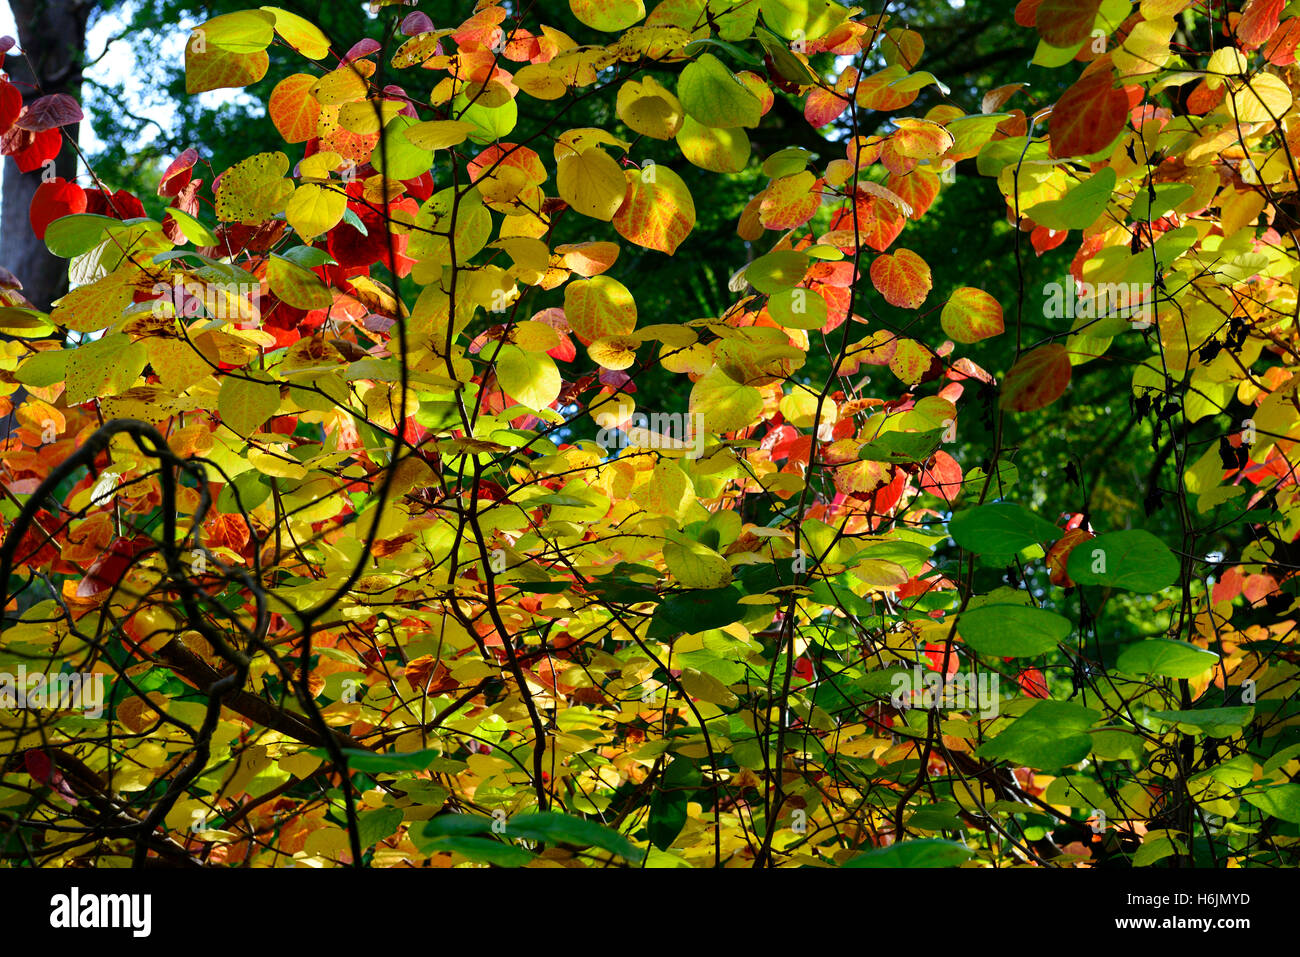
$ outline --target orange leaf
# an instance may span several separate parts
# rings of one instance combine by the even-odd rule
[[[640,172],[633,170],[626,173],[628,184],[624,200],[613,218],[612,223],[618,233],[635,244],[672,255],[689,234],[696,222],[696,210],[689,190],[679,175],[665,166],[652,166]]]
[[[1241,18],[1237,25],[1237,38],[1245,48],[1251,48],[1264,43],[1277,29],[1281,12],[1285,4],[1283,0],[1250,0],[1243,9]]]
[[[288,144],[305,142],[317,135],[317,125],[321,107],[319,102],[308,93],[316,81],[316,77],[303,73],[294,73],[278,83],[271,94],[268,105],[268,112],[276,128]]]
[[[922,258],[908,249],[900,248],[896,253],[880,255],[871,263],[870,274],[874,286],[890,304],[902,308],[917,309],[923,303],[932,286],[930,268]]]
[[[782,230],[797,228],[812,218],[821,204],[820,185],[813,172],[806,171],[774,179],[764,192],[760,207],[760,221],[767,229]]]

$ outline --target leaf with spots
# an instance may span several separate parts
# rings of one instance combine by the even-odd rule
[[[281,152],[266,152],[254,155],[233,166],[222,175],[217,186],[216,211],[218,219],[224,222],[239,222],[251,225],[261,224],[283,210],[294,189],[292,182],[285,178],[289,165],[288,158]]]

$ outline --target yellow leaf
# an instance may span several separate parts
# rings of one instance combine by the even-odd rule
[[[272,383],[253,381],[243,377],[231,375],[223,378],[218,401],[218,410],[224,424],[241,437],[246,437],[259,430],[266,421],[277,412],[280,404],[279,387]]]
[[[661,140],[672,139],[681,128],[685,114],[681,104],[675,95],[652,78],[648,77],[644,81],[629,80],[620,88],[616,103],[616,110],[619,117],[628,127],[640,134]]]
[[[605,221],[611,221],[624,200],[626,184],[620,165],[599,147],[591,147],[580,153],[560,143],[556,146],[557,162],[556,178],[559,195],[576,211],[593,218]]]
[[[711,675],[692,668],[684,668],[679,678],[682,688],[692,697],[725,707],[732,707],[740,701],[721,681]]]
[[[534,409],[548,408],[558,396],[563,381],[553,360],[544,352],[527,352],[515,345],[503,345],[496,356],[496,376],[503,390],[520,403]]]
[[[293,183],[284,177],[289,167],[288,157],[280,152],[263,152],[249,157],[229,169],[221,176],[216,195],[216,211],[218,219],[224,222],[238,222],[254,225],[260,224],[283,210],[286,202],[293,191]]]
[[[1229,81],[1232,89],[1231,110],[1239,122],[1258,122],[1281,121],[1291,107],[1293,98],[1290,90],[1282,79],[1272,74],[1260,73],[1245,81]]]
[[[263,6],[261,10],[271,14],[274,19],[275,30],[289,45],[308,58],[314,60],[321,60],[329,54],[330,46],[328,38],[319,27],[299,15],[275,6]]]
[[[637,319],[636,305],[631,293],[621,282],[604,274],[584,280],[576,280],[569,283],[565,290],[565,314],[572,329],[586,342],[610,336],[630,334],[635,328]]]
[[[70,406],[98,398],[113,396],[126,391],[133,386],[146,365],[147,353],[143,343],[133,343],[125,333],[107,333],[97,340],[80,344],[68,357],[66,365],[66,402]]]
[[[411,143],[422,149],[428,150],[445,149],[460,144],[476,127],[470,123],[458,120],[432,120],[419,123],[406,129],[403,133]]]
[[[737,383],[719,368],[714,367],[693,386],[690,396],[689,405],[691,413],[702,413],[706,430],[717,433],[736,431],[757,423],[762,415],[763,407],[762,395],[757,388]]]
[[[699,542],[684,540],[680,542],[666,542],[664,546],[664,559],[670,571],[680,584],[688,588],[718,588],[730,583],[732,579],[730,565],[724,557]]]
[[[338,224],[346,209],[346,194],[340,189],[308,183],[300,186],[295,190],[285,209],[286,219],[303,240],[309,242]]]

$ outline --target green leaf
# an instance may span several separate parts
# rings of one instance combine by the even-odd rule
[[[1103,213],[1114,191],[1117,178],[1114,170],[1108,165],[1076,185],[1059,199],[1036,204],[1023,211],[1025,216],[1042,226],[1055,230],[1085,229],[1093,224]]]
[[[82,213],[61,217],[49,224],[45,235],[44,242],[51,253],[57,257],[70,259],[89,251],[102,242],[104,228],[120,223],[116,219],[102,215]]]
[[[476,143],[485,144],[506,137],[514,128],[518,119],[518,105],[515,99],[507,99],[499,106],[489,106],[478,100],[472,101],[463,94],[458,94],[453,101],[451,117],[474,125],[474,131],[469,134],[469,139]]]
[[[957,630],[968,646],[983,654],[1013,657],[1029,657],[1049,652],[1068,637],[1073,629],[1072,623],[1059,614],[1031,606],[1011,604],[990,604],[968,610],[960,615]]]
[[[1091,748],[1091,738],[1086,732],[1100,716],[1098,712],[1071,702],[1042,699],[994,738],[978,749],[977,756],[1008,761],[1043,770],[1057,770],[1077,763],[1087,756]]]
[[[362,848],[370,848],[396,833],[403,819],[403,811],[398,807],[384,807],[358,815],[358,833]]]
[[[1194,194],[1195,188],[1191,183],[1161,183],[1154,186],[1154,200],[1146,190],[1139,190],[1130,210],[1131,219],[1135,222],[1144,222],[1160,218],[1190,198]]]
[[[239,473],[218,495],[217,506],[221,512],[229,514],[239,514],[241,504],[244,511],[250,511],[263,503],[270,497],[272,490],[266,476],[254,469]]]
[[[723,63],[710,53],[705,53],[682,70],[677,87],[677,94],[686,112],[706,127],[718,128],[757,127],[762,115],[762,103],[731,72]]]
[[[218,240],[215,234],[195,217],[177,208],[168,208],[166,212],[175,220],[185,238],[191,242],[197,247],[209,247],[218,245]]]
[[[313,268],[321,265],[335,263],[335,260],[324,250],[304,245],[290,248],[276,254],[283,258],[288,259],[306,268]],[[360,223],[360,218],[353,213],[354,218]]]
[[[1244,791],[1241,796],[1250,804],[1272,816],[1291,823],[1300,823],[1300,784],[1287,783],[1271,787],[1262,791]]]
[[[1132,674],[1154,674],[1172,678],[1189,679],[1196,678],[1218,663],[1219,655],[1185,642],[1161,638],[1148,640],[1129,645],[1118,656],[1117,667],[1122,671]]]
[[[974,850],[956,842],[933,838],[924,838],[904,841],[858,855],[841,866],[848,868],[945,868],[956,867],[973,856]]]
[[[899,431],[882,433],[860,448],[858,454],[860,460],[882,461],[899,463],[920,462],[929,457],[940,445],[944,429],[940,428],[919,432],[903,432]]]
[[[675,757],[663,773],[660,789],[655,791],[650,803],[650,818],[647,829],[649,839],[653,845],[661,850],[668,850],[685,825],[687,806],[693,788],[699,786],[702,781],[702,775],[692,762],[683,757]]]
[[[376,753],[360,749],[343,749],[342,753],[347,757],[349,770],[366,773],[393,773],[403,771],[417,771],[426,769],[441,752],[435,749],[407,752]]]
[[[419,123],[419,119],[397,114],[384,127],[381,143],[376,144],[372,154],[372,163],[390,177],[398,180],[414,178],[429,170],[433,162],[433,155],[431,151],[417,146],[405,135],[406,131]]]
[[[15,380],[25,385],[40,388],[44,388],[64,380],[67,361],[71,354],[71,350],[57,349],[37,353],[22,361],[14,375]]]
[[[950,522],[949,529],[951,536],[960,546],[976,553],[1004,555],[1017,553],[1028,546],[1047,541],[1054,541],[1062,535],[1061,529],[1020,505],[1004,502],[981,505],[956,513]]]
[[[1254,708],[1249,706],[1238,706],[1184,710],[1162,711],[1152,711],[1147,714],[1154,719],[1173,724],[1192,732],[1202,732],[1213,738],[1226,738],[1242,730],[1250,721],[1254,713]]]
[[[1145,530],[1133,529],[1103,534],[1092,540],[1081,543],[1070,552],[1067,568],[1070,578],[1081,585],[1108,585],[1139,593],[1153,593],[1175,582],[1180,574],[1180,561],[1161,540]]]
[[[726,626],[744,618],[747,608],[737,603],[742,594],[736,587],[729,586],[716,589],[694,589],[670,595],[655,610],[647,637],[655,639],[682,634],[693,634]]]
[[[517,815],[509,820],[506,831],[507,836],[539,841],[549,844],[561,843],[584,847],[594,846],[618,855],[629,861],[640,861],[644,854],[623,835],[607,827],[586,819],[558,812],[543,812],[525,815]]]
[[[808,267],[808,255],[802,251],[779,250],[757,258],[744,270],[744,279],[758,291],[770,295],[798,284],[803,278]]]
[[[233,375],[224,377],[218,399],[218,407],[223,423],[243,438],[257,432],[267,420],[277,412],[280,404],[280,396],[278,384],[255,381]]]
[[[796,174],[806,169],[811,159],[810,151],[801,147],[786,147],[769,156],[763,163],[761,168],[765,175],[775,179]]]
[[[443,852],[454,852],[474,862],[493,864],[504,867],[522,867],[534,860],[535,855],[525,849],[488,838],[472,836],[442,836],[431,838],[413,834],[412,841],[422,854],[431,854]]]

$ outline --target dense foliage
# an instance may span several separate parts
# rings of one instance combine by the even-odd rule
[[[366,35],[339,38],[281,7],[223,13],[195,29],[186,48],[187,93],[262,85],[278,143],[196,143],[173,157],[146,203],[128,190],[49,178],[35,196],[30,225],[70,266],[75,288],[46,315],[3,288],[5,412],[0,709],[0,726],[0,855],[12,864],[670,866],[1294,866],[1300,822],[1295,603],[1298,272],[1296,16],[1278,0],[1251,0],[1239,11],[1183,0],[1024,0],[998,24],[1063,91],[1044,103],[1018,82],[978,91],[945,86],[920,33],[884,12],[802,0],[571,0],[568,11],[484,0],[447,18],[382,4]],[[2,150],[39,170],[82,110],[57,93],[27,105],[0,79]],[[48,697],[18,701],[32,676]]]

